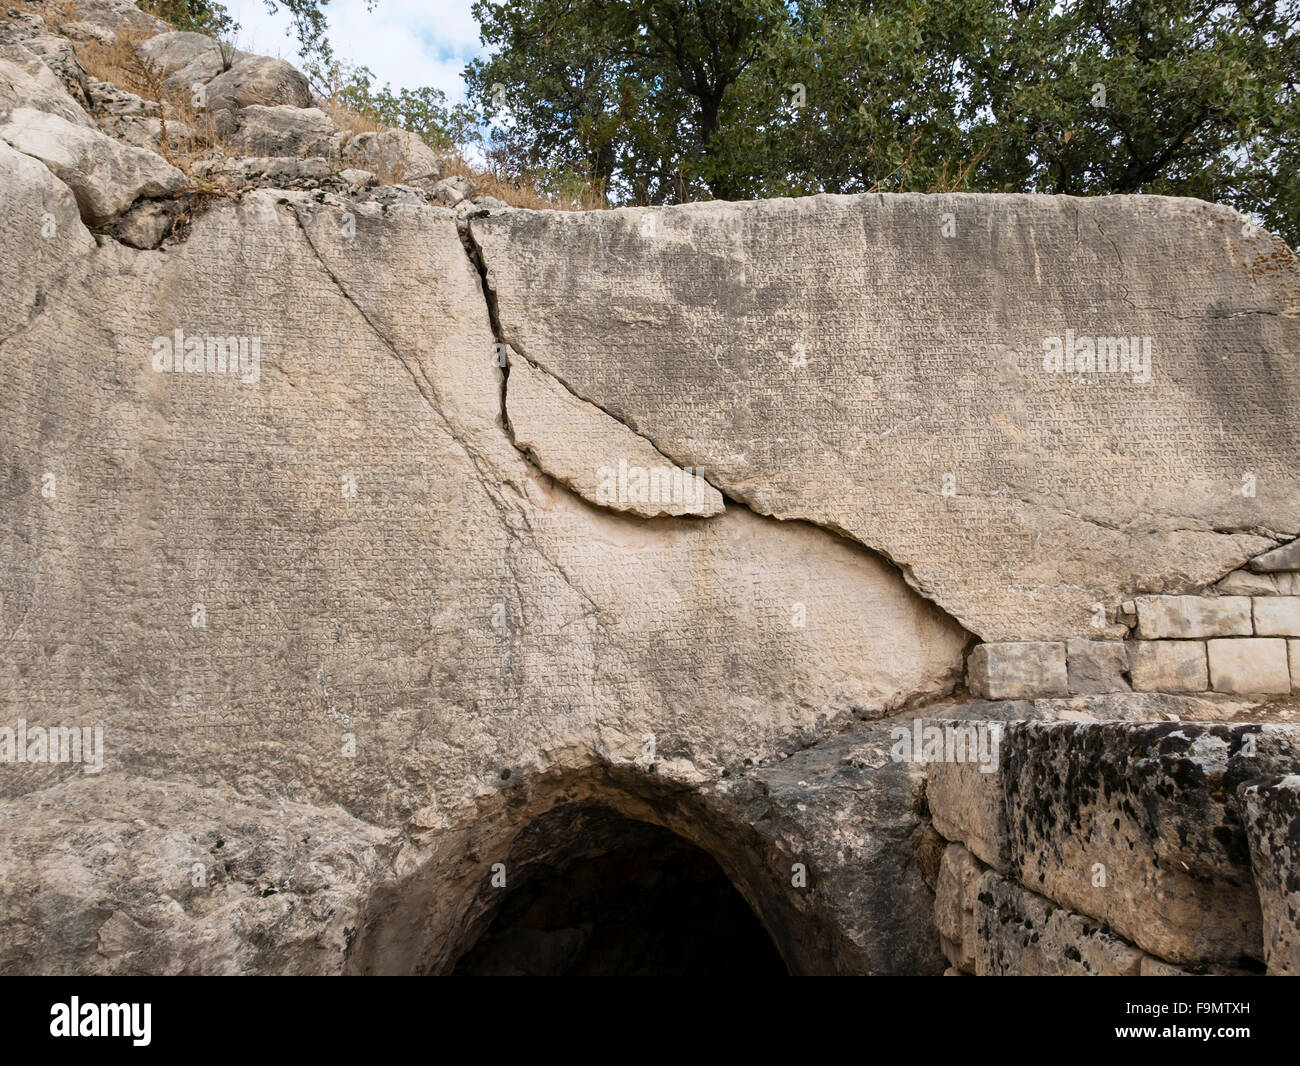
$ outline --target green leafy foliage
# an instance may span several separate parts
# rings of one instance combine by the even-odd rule
[[[417,134],[433,148],[447,150],[472,141],[477,136],[475,115],[466,104],[449,105],[445,93],[435,88],[403,89],[395,93],[388,84],[377,90],[373,87],[374,75],[367,67],[340,66],[343,77],[333,85],[334,95],[343,105],[384,125],[404,129]]]
[[[178,30],[205,34],[219,39],[229,36],[238,30],[239,26],[224,5],[203,0],[138,0],[137,7],[168,22]]]
[[[591,0],[479,0],[473,8],[490,54],[467,67],[466,80],[483,120],[493,123],[493,151],[517,169],[574,175],[602,187],[612,202],[652,203],[878,189],[1023,191],[1077,194],[1158,193],[1203,197],[1253,213],[1294,244],[1300,236],[1300,0]]]

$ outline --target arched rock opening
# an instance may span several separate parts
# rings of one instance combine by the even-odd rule
[[[456,975],[695,976],[743,973],[749,976],[782,976],[789,971],[757,917],[710,854],[664,827],[627,818],[606,806],[570,807],[564,804],[535,820],[513,841],[506,865],[510,875],[495,907],[484,915],[477,938],[451,971]]]
[[[791,866],[806,858],[802,843],[772,829],[754,809],[759,797],[725,794],[666,781],[650,770],[602,763],[511,780],[445,827],[416,834],[398,861],[399,877],[375,888],[350,949],[347,971],[356,974],[447,974],[514,966],[586,966],[592,972],[630,970],[650,959],[668,971],[702,972],[706,959],[691,956],[672,929],[645,931],[656,922],[715,924],[714,948],[765,960],[772,973],[821,974],[861,970],[861,958],[833,909],[820,896],[815,872],[806,888],[791,885]],[[492,867],[504,864],[506,887],[493,884]],[[639,956],[628,938],[642,938]],[[525,958],[530,941],[537,957]]]

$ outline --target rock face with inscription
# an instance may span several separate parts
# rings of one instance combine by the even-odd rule
[[[1099,635],[1090,613],[1136,591],[1176,593],[1199,587],[1300,530],[1300,438],[1291,430],[1300,395],[1300,267],[1289,248],[1226,208],[1161,197],[978,196],[951,194],[804,198],[597,213],[504,212],[470,222],[497,301],[503,338],[573,391],[633,427],[676,463],[697,469],[726,495],[777,517],[804,519],[857,540],[893,560],[916,587],[984,640],[1017,641]]]
[[[410,133],[344,134],[311,100],[297,71],[170,30],[123,0],[94,0],[58,36],[36,13],[0,17],[0,497],[0,929],[0,973],[447,973],[468,959],[514,972],[500,945],[522,945],[518,969],[599,954],[588,929],[530,927],[518,894],[574,873],[630,821],[655,825],[706,855],[793,973],[933,973],[952,965],[984,972],[1075,972],[1055,955],[1087,941],[1098,973],[1186,960],[1160,943],[1128,949],[1091,921],[1060,915],[1049,951],[990,936],[981,893],[1028,927],[1045,904],[1011,881],[997,746],[980,767],[930,768],[921,720],[1233,721],[1292,712],[1247,695],[1132,691],[1163,672],[1128,654],[1125,599],[1201,593],[1231,572],[1242,599],[1283,588],[1300,519],[1296,267],[1291,252],[1220,207],[1156,198],[861,196],[566,214],[509,209],[479,196]],[[157,104],[77,71],[75,46],[130,32],[165,76],[207,85],[238,157],[203,159],[185,176],[165,159]],[[1240,812],[1220,798],[1198,806],[1197,840],[1231,824],[1239,874],[1229,904],[1247,911],[1254,888]],[[1253,866],[1289,892],[1288,865],[1267,860],[1281,820],[1254,798]],[[1249,615],[1277,643],[1296,636],[1281,597]],[[220,197],[192,187],[193,175],[243,175]],[[1292,928],[1288,898],[1264,912],[1268,928]],[[1102,915],[1128,932],[1143,916],[1118,906]],[[1053,848],[1048,822],[1016,854]],[[1121,744],[1106,773],[1125,781]]]

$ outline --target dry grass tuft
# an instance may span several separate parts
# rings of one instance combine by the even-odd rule
[[[584,185],[572,195],[564,196],[539,189],[534,179],[526,175],[508,175],[475,166],[459,155],[443,156],[443,176],[463,175],[473,183],[478,194],[494,197],[511,206],[539,210],[553,210],[576,211],[605,209],[610,205],[593,186]]]
[[[108,44],[92,40],[72,42],[78,58],[88,74],[159,105],[160,154],[188,176],[199,159],[211,159],[215,153],[226,159],[247,156],[247,151],[228,142],[218,132],[212,114],[194,107],[188,94],[167,91],[163,71],[140,54],[139,46],[152,35],[144,31],[116,30],[116,40]],[[601,191],[587,184],[579,186],[566,196],[542,189],[532,176],[503,173],[499,168],[476,166],[459,154],[439,150],[443,176],[464,175],[474,184],[477,193],[495,198],[516,207],[546,210],[591,210],[609,207]],[[378,133],[390,128],[369,115],[346,106],[336,94],[322,106],[339,128],[353,134]],[[75,0],[45,0],[39,12],[52,32],[59,33],[65,23],[79,19]],[[195,177],[193,190],[211,196],[233,195],[232,189]],[[381,166],[376,175],[382,184],[401,183],[404,177],[400,165]]]

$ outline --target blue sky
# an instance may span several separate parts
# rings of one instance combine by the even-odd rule
[[[433,86],[443,90],[452,101],[465,98],[461,73],[466,62],[483,51],[479,41],[477,24],[471,14],[471,0],[379,0],[373,12],[367,12],[364,0],[332,0],[325,9],[329,23],[329,38],[338,57],[371,68],[378,84],[391,83],[394,89]],[[247,51],[297,61],[295,41],[284,33],[290,22],[282,8],[275,16],[268,14],[264,0],[223,0],[242,28],[235,36],[235,45]]]

